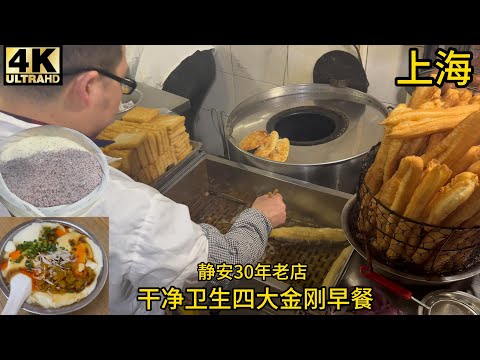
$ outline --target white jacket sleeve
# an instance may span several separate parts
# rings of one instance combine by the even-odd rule
[[[135,182],[113,168],[110,172],[111,179],[105,195],[99,204],[90,212],[89,216],[110,216],[110,281],[110,308],[112,314],[155,314],[164,312],[160,309],[161,301],[152,303],[153,310],[147,313],[145,301],[136,301],[139,287],[169,288],[174,286],[182,289],[185,283],[197,280],[197,263],[207,262],[208,242],[200,226],[191,221],[188,207],[174,202],[147,185]]]

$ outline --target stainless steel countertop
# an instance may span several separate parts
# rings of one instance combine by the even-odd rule
[[[406,300],[396,295],[389,290],[374,282],[361,276],[359,269],[361,265],[367,265],[367,262],[355,251],[354,251],[347,264],[342,275],[336,285],[338,287],[346,287],[355,286],[372,287],[380,289],[388,298],[391,303],[402,311],[406,315],[417,315],[418,305],[412,300]],[[394,281],[408,290],[411,291],[413,296],[420,300],[429,293],[438,290],[446,289],[463,291],[471,294],[480,297],[480,275],[457,282],[441,285],[435,285],[431,286],[404,284],[396,280]]]
[[[162,108],[166,108],[178,114],[182,114],[189,110],[191,105],[189,99],[170,93],[160,89],[155,88],[145,84],[138,83],[137,88],[142,92],[143,96],[141,100],[138,105],[143,107]]]

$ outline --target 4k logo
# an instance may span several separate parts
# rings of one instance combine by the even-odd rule
[[[4,85],[62,85],[62,46],[33,47],[20,47],[4,46]]]

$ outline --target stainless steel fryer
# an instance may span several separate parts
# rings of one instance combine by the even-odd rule
[[[253,203],[256,197],[277,189],[282,195],[287,206],[287,222],[284,226],[341,227],[341,212],[346,202],[352,195],[323,187],[226,160],[214,156],[203,154],[186,169],[167,184],[163,184],[159,189],[164,195],[177,202],[185,204],[189,207],[192,220],[198,223],[207,223],[215,226],[224,233],[228,231],[238,214]],[[281,282],[272,278],[262,281],[261,279],[245,280],[249,284],[238,283],[238,287],[261,288],[267,285],[282,291],[290,285],[300,290],[305,287],[321,287],[324,279],[332,264],[348,243],[335,243],[328,241],[320,241],[316,243],[301,241],[281,241],[270,238],[262,263],[308,264],[307,281],[289,281]]]

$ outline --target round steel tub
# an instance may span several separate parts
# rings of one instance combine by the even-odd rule
[[[345,192],[354,193],[358,183],[358,176],[363,158],[370,148],[382,138],[384,128],[377,124],[387,116],[388,111],[381,103],[369,95],[353,89],[320,84],[301,84],[278,87],[256,95],[239,104],[230,114],[225,124],[225,135],[230,159],[265,170],[299,179]],[[278,131],[281,138],[286,137],[291,140],[290,152],[287,162],[283,163],[257,157],[250,153],[239,148],[240,141],[254,130]]]

